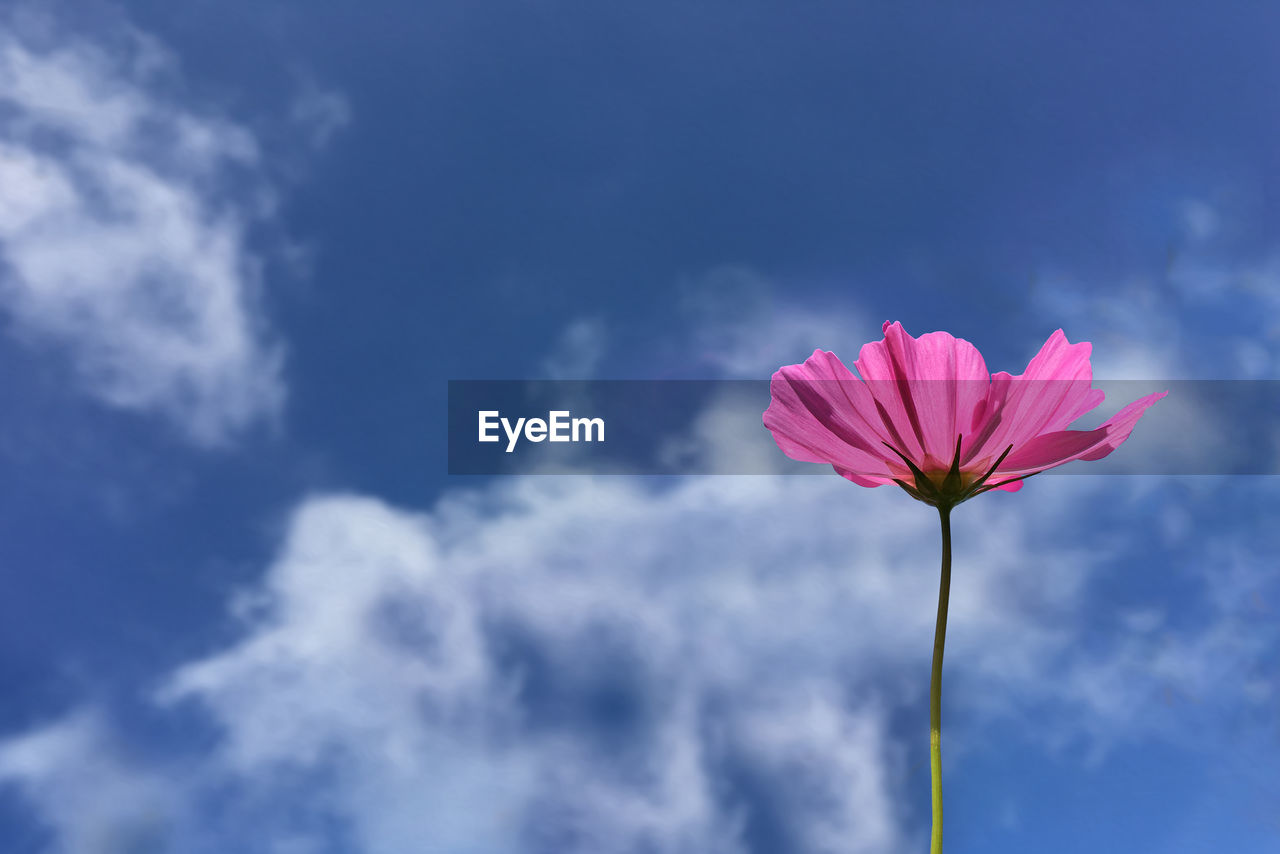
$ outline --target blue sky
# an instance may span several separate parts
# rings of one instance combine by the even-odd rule
[[[925,850],[928,830],[927,685],[937,567],[936,517],[903,494],[826,477],[448,477],[445,381],[482,378],[761,379],[823,347],[850,359],[887,318],[973,340],[993,369],[1017,373],[1054,329],[1093,343],[1095,374],[1112,380],[1280,380],[1280,125],[1275,12],[1253,3],[1117,8],[1112,4],[988,4],[980,14],[920,3],[892,10],[846,4],[696,3],[232,3],[15,6],[0,16],[0,416],[0,848],[7,852],[347,852],[756,854]],[[1018,494],[989,494],[959,508],[944,712],[948,851],[1278,851],[1280,648],[1275,477],[1038,477]],[[708,461],[783,463],[758,420],[766,400],[713,403],[682,446]],[[1181,442],[1215,435],[1218,414],[1169,397],[1146,416],[1177,420]],[[1160,442],[1139,443],[1146,421],[1119,454],[1171,454]]]

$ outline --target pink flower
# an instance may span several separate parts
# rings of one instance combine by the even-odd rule
[[[899,323],[884,323],[885,340],[864,345],[855,364],[860,380],[832,353],[818,350],[802,364],[783,367],[771,377],[771,402],[762,419],[782,451],[795,460],[831,464],[838,473],[857,484],[869,487],[897,483],[914,497],[929,504],[951,506],[990,489],[1017,490],[1024,478],[1070,461],[1102,459],[1126,440],[1144,411],[1168,392],[1151,394],[1129,404],[1095,430],[1067,430],[1068,425],[1103,402],[1104,392],[1093,388],[1089,342],[1070,344],[1061,329],[1053,333],[1020,377],[1001,372],[989,375],[981,354],[970,342],[939,331],[912,338]]]

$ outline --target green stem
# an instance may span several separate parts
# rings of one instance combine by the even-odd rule
[[[942,561],[930,688],[930,751],[932,814],[932,828],[930,854],[941,854],[943,818],[940,745],[941,739],[941,680],[951,574],[951,553],[950,506],[942,503],[938,508],[941,522],[942,540]]]

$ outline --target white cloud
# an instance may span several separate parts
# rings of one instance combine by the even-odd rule
[[[178,792],[162,776],[120,755],[99,715],[85,711],[36,732],[0,744],[0,783],[16,783],[28,799],[40,804],[43,819],[57,831],[57,851],[72,854],[166,849],[171,842],[183,808]]]
[[[746,852],[753,832],[800,851],[896,851],[917,840],[922,817],[904,808],[906,759],[925,747],[891,740],[885,723],[892,715],[922,716],[936,592],[937,522],[928,509],[891,490],[864,490],[831,478],[690,477],[657,489],[624,479],[529,478],[479,492],[452,494],[429,514],[406,513],[369,498],[330,495],[305,502],[297,511],[282,550],[261,583],[239,599],[242,639],[172,673],[160,693],[162,704],[192,703],[212,716],[223,736],[184,800],[190,805],[218,780],[264,802],[289,796],[274,788],[282,773],[327,773],[316,800],[341,819],[357,851],[459,851],[569,851]],[[1094,490],[1085,479],[1061,478],[1034,486],[1037,496],[988,496],[957,513],[959,571],[953,597],[949,670],[968,690],[950,702],[1008,719],[1043,699],[1043,670],[1073,644],[1072,619],[1095,561],[1058,528]],[[1066,692],[1054,727],[1083,732],[1094,719],[1073,722],[1073,710],[1094,709],[1091,696]],[[56,828],[67,823],[50,788],[28,792]],[[958,727],[948,735],[953,763],[971,737]],[[1124,729],[1124,708],[1096,709]]]
[[[1230,233],[1234,224],[1230,214],[1201,201],[1189,202],[1182,210],[1187,235],[1163,271],[1135,270],[1101,286],[1087,286],[1068,273],[1048,274],[1034,291],[1033,308],[1050,323],[1064,327],[1072,340],[1093,340],[1095,376],[1111,379],[1280,379],[1280,256],[1275,249],[1250,257],[1218,247],[1213,240],[1223,232]]]
[[[318,148],[327,144],[337,132],[351,122],[351,107],[346,98],[339,93],[319,87],[311,81],[302,85],[302,90],[295,98],[290,111],[292,120],[306,131],[312,145]]]
[[[798,817],[798,833],[804,843],[803,850],[831,854],[868,854],[920,847],[920,839],[905,847],[904,811],[896,806],[903,761],[902,751],[887,737],[882,713],[872,705],[852,712],[834,692],[834,683],[807,692],[780,695],[778,707],[764,706],[751,711],[743,725],[745,737],[766,771],[788,782],[778,796],[786,811]]]
[[[158,42],[129,29],[116,34],[110,48],[65,34],[48,19],[10,16],[0,19],[0,301],[19,340],[64,355],[79,386],[110,407],[162,414],[197,444],[219,444],[254,422],[275,417],[283,404],[282,353],[262,319],[260,261],[247,240],[248,229],[271,207],[271,192],[261,177],[261,154],[253,136],[237,124],[176,98],[177,64]]]
[[[1221,214],[1215,207],[1200,199],[1188,199],[1181,204],[1179,211],[1182,226],[1187,238],[1193,242],[1201,242],[1211,239],[1220,231],[1222,225]]]
[[[841,662],[925,660],[932,617],[930,593],[907,606],[912,587],[930,591],[936,558],[910,561],[932,551],[932,543],[896,557],[890,539],[933,523],[928,513],[901,515],[890,500],[868,522],[877,532],[847,533],[842,547],[813,535],[801,519],[838,515],[836,496],[857,499],[854,488],[804,477],[787,489],[735,479],[695,481],[657,494],[620,481],[533,481],[487,495],[453,499],[427,517],[404,514],[365,498],[321,498],[301,508],[243,643],[177,672],[164,692],[165,700],[195,699],[213,712],[227,736],[219,757],[246,778],[272,765],[315,762],[332,752],[343,757],[340,787],[365,851],[394,850],[387,826],[452,851],[460,838],[487,839],[477,850],[514,850],[521,833],[563,834],[580,842],[566,850],[626,851],[643,842],[660,851],[736,851],[743,809],[735,792],[719,791],[729,759],[763,769],[804,768],[822,795],[815,816],[787,829],[811,851],[833,850],[836,837],[860,851],[892,850],[903,830],[886,788],[891,754],[872,706],[842,704],[833,693],[833,671]],[[775,515],[793,520],[746,552],[741,531]],[[985,614],[972,589],[957,596],[957,620]],[[484,810],[450,809],[469,779]],[[617,734],[590,732],[592,712],[619,717]],[[731,697],[735,707],[710,713],[714,696]],[[427,767],[451,783],[440,792]],[[999,620],[979,619],[979,624],[1003,633]],[[993,563],[996,573],[1015,569],[1007,559]],[[793,622],[770,617],[780,613],[806,616]],[[643,531],[665,533],[659,540],[638,538]],[[847,637],[851,619],[865,630]]]
[[[863,490],[832,477],[689,477],[658,485],[625,478],[525,478],[447,496],[428,513],[407,512],[365,496],[329,495],[302,502],[264,579],[236,599],[239,639],[167,676],[158,692],[159,715],[195,710],[209,716],[221,738],[177,777],[145,763],[120,763],[102,724],[87,732],[75,720],[0,743],[0,777],[16,784],[68,847],[103,823],[132,822],[156,779],[169,778],[163,812],[174,840],[210,839],[239,850],[310,850],[339,831],[350,851],[535,852],[746,854],[759,850],[889,852],[918,846],[927,818],[907,804],[920,804],[924,739],[898,739],[892,720],[922,734],[937,582],[937,519],[896,489]],[[1053,748],[1082,745],[1097,758],[1119,739],[1161,737],[1196,744],[1204,730],[1175,697],[1213,698],[1212,710],[1266,706],[1277,685],[1258,664],[1278,640],[1262,619],[1241,620],[1254,596],[1274,593],[1274,572],[1250,546],[1185,537],[1176,519],[1154,521],[1142,504],[1171,492],[1111,477],[1034,479],[1019,495],[986,495],[956,511],[956,567],[948,647],[947,768],[956,768],[998,730]],[[1163,572],[1206,572],[1200,625],[1171,625],[1158,598],[1135,610],[1090,597],[1097,574],[1127,569],[1144,518],[1185,562]],[[84,781],[81,769],[104,769],[118,795],[73,812]],[[247,819],[213,828],[203,800],[232,790]],[[310,830],[269,818],[300,799],[326,819]],[[1089,509],[1104,499],[1116,520],[1102,521]]]
[[[604,322],[598,318],[579,318],[570,323],[562,332],[552,351],[542,362],[542,371],[550,380],[585,380],[593,377],[606,352],[607,332]]]
[[[768,431],[762,428],[761,413],[768,404],[768,386],[764,383],[726,385],[720,387],[695,419],[687,435],[672,436],[660,449],[659,461],[671,471],[728,474],[769,474],[780,473],[797,467],[778,451],[777,445]]]
[[[682,352],[691,347],[694,364],[713,371],[712,376],[766,379],[781,366],[801,362],[819,348],[840,353],[855,353],[864,342],[880,338],[880,322],[870,323],[849,306],[830,304],[796,306],[791,300],[779,297],[775,283],[748,267],[729,265],[716,268],[685,283],[681,307],[692,343],[681,341]]]

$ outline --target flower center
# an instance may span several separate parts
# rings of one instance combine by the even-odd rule
[[[1012,444],[988,467],[989,456],[976,465],[973,461],[962,471],[960,467],[960,458],[963,435],[957,437],[955,453],[949,467],[944,468],[939,465],[937,460],[926,456],[923,469],[897,448],[885,443],[906,465],[908,472],[895,472],[895,481],[914,498],[935,506],[953,506],[971,497],[994,487],[985,484],[1012,449]]]

